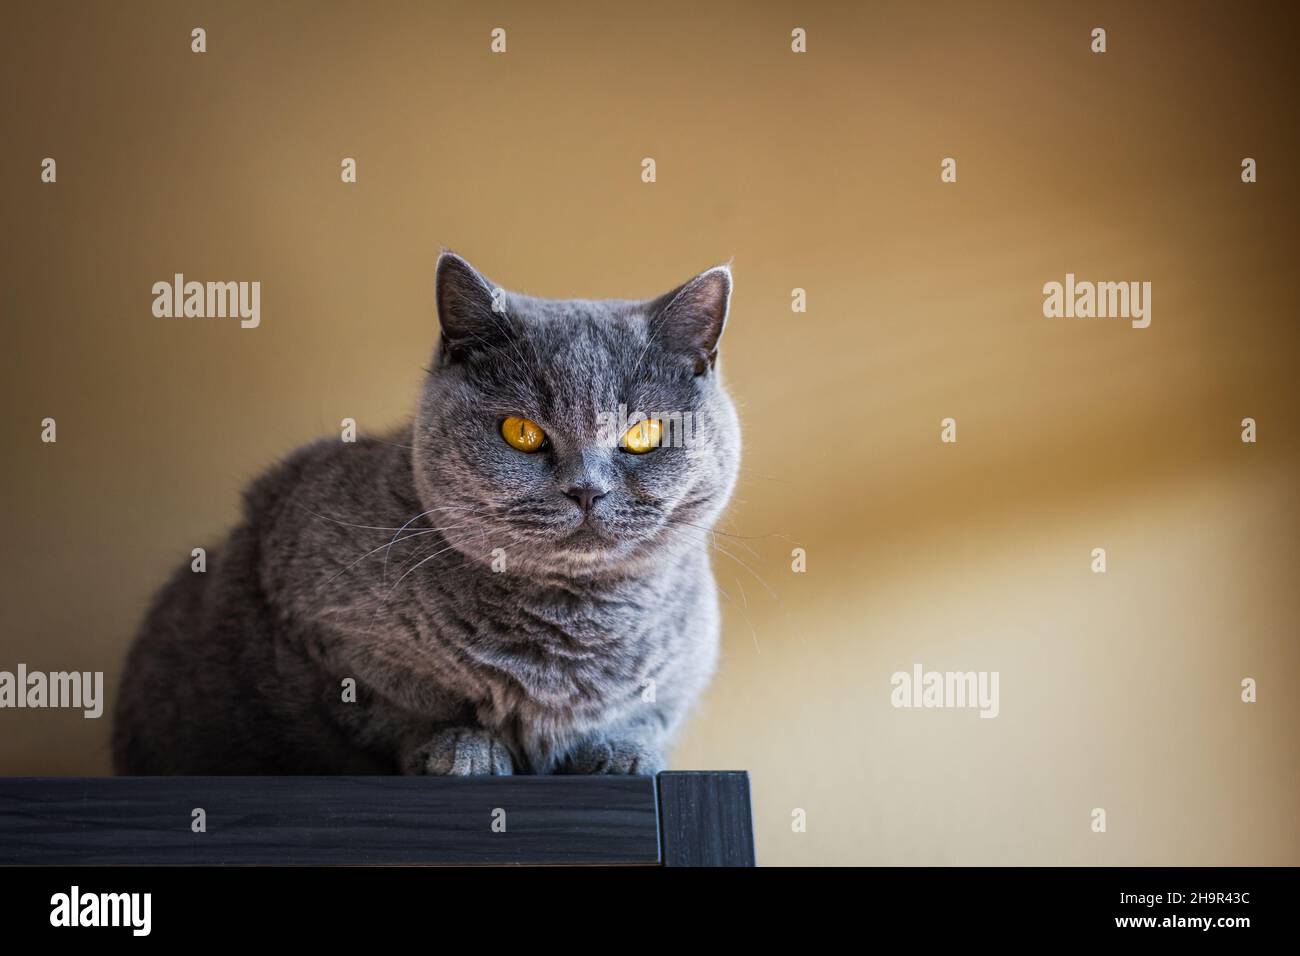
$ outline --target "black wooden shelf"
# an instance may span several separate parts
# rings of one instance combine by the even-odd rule
[[[0,777],[0,865],[561,865],[602,864],[693,866],[753,866],[754,853],[748,776],[747,772],[662,772],[657,778],[608,776],[413,777],[392,776],[274,777]],[[206,832],[194,832],[195,809],[203,810]]]

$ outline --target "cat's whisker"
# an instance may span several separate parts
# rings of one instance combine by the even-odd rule
[[[425,529],[405,535],[370,550],[322,583],[322,588],[330,584],[336,579],[354,568],[368,557],[382,550],[389,549],[396,543],[407,541],[417,537],[426,536],[430,534],[446,533],[470,526],[474,522],[469,522],[463,525],[450,527],[442,527]],[[384,580],[386,580],[387,570],[385,565]]]
[[[329,521],[338,525],[361,530],[390,531],[400,530],[395,527],[373,526],[357,524],[346,521],[312,511],[304,506],[300,505],[295,505],[314,517],[323,520]]]
[[[754,625],[745,608],[737,605],[733,597],[719,584],[715,581],[715,585],[720,594],[730,603],[739,610],[749,629],[751,637],[755,647],[756,653],[761,653]]]
[[[400,531],[405,526],[400,527],[390,526],[375,526],[360,524],[349,522],[327,515],[322,514],[315,512],[303,505],[295,503],[295,505],[314,517],[331,522],[335,524],[360,530],[369,530],[391,532]]]
[[[676,518],[669,518],[670,523],[685,525],[725,537],[731,539],[749,541],[763,540],[771,538],[777,538],[790,542],[794,541],[787,534],[780,532],[772,532],[756,535],[742,535],[713,528],[704,528]]]
[[[389,549],[397,543],[434,533],[446,533],[470,526],[475,522],[470,521],[462,525],[450,527],[435,527],[424,529],[399,537],[395,536],[392,540],[368,551],[360,557],[325,581],[321,586],[322,588],[330,584],[336,579],[354,568],[368,557],[382,550]],[[383,577],[386,582],[387,576],[387,552]],[[478,514],[466,509],[472,518]],[[457,510],[448,508],[430,510]]]
[[[401,532],[411,525],[414,522],[426,516],[441,510],[440,508],[433,508],[416,515],[407,521],[394,535],[388,545],[385,553],[382,580],[387,581],[388,562],[392,546],[396,543]]]
[[[690,528],[715,536],[720,535],[730,540],[734,540],[757,559],[761,556],[746,541],[751,540],[760,540],[762,536],[745,536],[732,534],[713,528],[702,527],[679,519],[669,519],[671,523]]]
[[[422,559],[413,567],[402,575],[392,586],[385,595],[383,603],[381,606],[385,605],[394,592],[407,577],[424,564],[441,554],[454,549],[454,545],[449,545],[446,547],[438,550]]]
[[[714,549],[737,563],[754,577],[764,588],[768,593],[778,604],[783,603],[781,599],[768,584],[765,579],[744,561],[737,556],[728,551],[715,541],[713,543]]]
[[[389,551],[394,544],[411,540],[411,539],[432,534],[442,534],[445,538],[446,534],[472,526],[475,522],[471,521],[460,525],[445,527],[430,528],[408,534],[370,550],[348,566],[331,577],[322,587],[332,582],[341,575],[354,568],[368,557],[382,550]],[[381,578],[386,584],[387,578],[387,552],[385,566]]]
[[[738,577],[733,576],[733,579],[740,590],[743,605],[747,610],[748,606],[747,596],[743,585]]]
[[[393,545],[397,539],[370,550],[322,583],[320,587],[325,588],[339,577],[353,569],[368,557]],[[401,542],[416,537],[435,533],[440,529],[430,529],[416,532],[401,538]]]
[[[771,597],[779,603],[783,603],[780,597],[772,589],[763,577],[739,557],[723,548],[712,535],[715,533],[709,529],[704,529],[691,525],[684,527],[678,522],[670,522],[670,525],[678,525],[670,529],[679,533],[686,533],[687,528],[710,536],[709,546],[721,554],[729,558],[741,566],[759,582]]]
[[[367,439],[382,444],[392,447],[413,451],[415,450],[414,446],[388,441],[384,439],[376,437],[368,434]]]
[[[419,560],[430,553],[427,550],[416,554],[406,559],[399,569],[399,571],[404,571],[411,566],[412,562]],[[462,529],[472,527],[476,523],[471,521],[465,524],[445,530],[450,531],[464,530]],[[487,529],[480,526],[478,530],[478,540],[481,542],[486,535]],[[444,535],[444,540],[448,544],[454,547],[454,543]]]

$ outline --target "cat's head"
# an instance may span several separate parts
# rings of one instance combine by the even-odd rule
[[[628,572],[704,541],[734,487],[740,459],[740,430],[735,410],[718,377],[717,350],[729,308],[732,280],[728,267],[710,269],[665,295],[646,301],[545,300],[501,290],[458,256],[444,252],[436,270],[436,301],[442,333],[415,421],[413,463],[416,485],[431,524],[443,529],[449,542],[466,557],[513,572],[573,576]]]

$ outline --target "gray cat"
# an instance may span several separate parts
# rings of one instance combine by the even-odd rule
[[[243,521],[209,557],[205,574],[184,565],[159,592],[127,659],[115,714],[112,755],[119,774],[406,773],[419,774],[654,773],[663,767],[663,750],[716,667],[719,613],[710,560],[710,530],[736,483],[740,451],[739,421],[716,368],[717,346],[728,312],[732,275],[723,266],[651,301],[550,301],[498,290],[461,258],[445,252],[437,263],[436,298],[442,333],[413,424],[387,439],[323,440],[298,450],[245,491]]]

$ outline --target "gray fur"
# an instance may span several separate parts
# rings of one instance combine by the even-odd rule
[[[437,295],[442,336],[412,425],[384,439],[323,440],[296,451],[245,491],[243,520],[209,557],[206,574],[182,566],[158,595],[128,656],[117,704],[113,739],[114,765],[120,773],[653,773],[663,766],[663,751],[715,668],[719,619],[708,533],[732,492],[740,455],[739,425],[714,363],[730,294],[730,272],[713,269],[661,298],[644,302],[549,301],[506,292],[492,309],[492,286],[459,257],[445,253],[438,266]],[[689,411],[695,415],[695,444],[637,455],[597,443],[598,410]],[[500,420],[514,414],[541,422],[550,444],[535,454],[520,453],[501,438]],[[577,486],[602,494],[588,514],[564,491]],[[343,701],[347,678],[356,682],[356,702]]]

